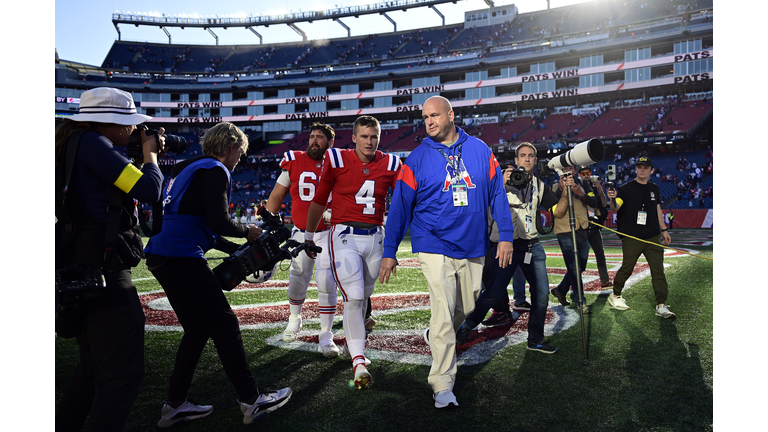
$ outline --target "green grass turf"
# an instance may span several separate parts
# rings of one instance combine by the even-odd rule
[[[666,258],[670,294],[668,302],[678,318],[666,321],[653,315],[654,297],[648,276],[623,293],[632,310],[618,312],[607,305],[605,295],[586,294],[593,313],[585,316],[586,356],[579,324],[551,336],[550,342],[561,350],[553,356],[527,350],[523,343],[504,348],[485,364],[459,367],[454,389],[460,408],[435,410],[427,378],[429,366],[377,360],[369,367],[374,380],[372,387],[364,392],[348,386],[353,374],[348,359],[326,360],[316,353],[278,348],[263,342],[282,329],[243,330],[243,338],[251,365],[260,386],[270,388],[293,387],[293,398],[282,408],[249,426],[243,425],[234,390],[224,373],[212,342],[208,344],[199,363],[189,396],[198,403],[213,404],[216,410],[209,417],[185,424],[180,431],[233,431],[249,429],[276,431],[446,431],[471,429],[517,431],[689,431],[713,430],[713,262],[696,256]],[[146,377],[125,429],[131,431],[155,430],[166,391],[181,332],[148,331],[145,340]],[[79,358],[75,339],[56,338],[56,403]],[[429,310],[417,310],[379,316],[375,330],[422,329],[428,326]],[[419,270],[401,268],[388,285],[377,284],[375,293],[427,292],[426,281]],[[287,301],[287,290],[254,291],[227,294],[232,304],[254,304]],[[142,262],[132,273],[139,292],[161,290]],[[397,258],[414,257],[405,241]],[[712,247],[689,247],[712,259]],[[561,259],[548,257],[548,266],[565,267]],[[688,236],[711,235],[711,230],[689,230]],[[223,254],[212,250],[209,256],[214,267]],[[273,279],[288,280],[286,270],[277,273]],[[606,253],[620,253],[620,248],[608,247]],[[549,252],[559,252],[556,244],[545,248]],[[550,275],[550,283],[558,283],[560,278]],[[307,298],[316,298],[316,292],[310,290]],[[681,237],[682,231],[675,230],[673,238]],[[316,330],[317,325],[308,324],[305,328]]]

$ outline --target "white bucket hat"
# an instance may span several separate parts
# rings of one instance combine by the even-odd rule
[[[102,87],[91,89],[81,94],[79,112],[69,118],[74,121],[108,123],[123,125],[136,125],[152,118],[152,117],[138,113],[131,95],[124,91],[115,88]]]

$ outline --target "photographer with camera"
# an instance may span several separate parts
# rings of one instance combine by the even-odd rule
[[[590,313],[590,309],[586,304],[586,300],[582,292],[578,294],[581,278],[581,274],[586,268],[590,246],[588,239],[588,207],[597,207],[599,204],[594,192],[588,183],[575,176],[576,168],[572,166],[562,167],[564,173],[552,188],[554,194],[559,200],[553,209],[554,223],[554,231],[562,252],[567,271],[559,285],[550,291],[559,301],[563,305],[570,305],[565,296],[572,288],[571,300],[583,305],[582,312],[586,314]],[[569,221],[569,209],[568,196],[566,188],[571,188],[573,199],[573,205],[576,227],[575,231],[576,241],[575,246]],[[575,257],[578,258],[579,275],[576,271]]]
[[[557,352],[558,348],[549,345],[544,339],[544,327],[549,294],[549,285],[546,267],[546,254],[539,240],[537,226],[539,207],[550,208],[556,204],[557,200],[549,188],[532,173],[537,163],[536,149],[531,143],[525,142],[517,146],[515,159],[518,169],[507,167],[504,171],[504,182],[514,227],[512,264],[502,268],[497,260],[490,259],[488,282],[475,303],[475,308],[467,317],[457,333],[456,341],[459,345],[465,343],[470,333],[483,319],[492,305],[496,314],[507,314],[511,315],[507,288],[517,269],[520,269],[530,285],[531,305],[528,323],[528,349],[550,354]],[[491,255],[497,247],[498,237],[498,229],[494,220],[491,241]]]
[[[320,314],[319,350],[327,358],[338,357],[340,350],[333,341],[332,327],[337,305],[337,291],[330,265],[330,252],[327,248],[327,244],[330,222],[325,216],[331,212],[329,208],[315,231],[314,242],[324,248],[314,261],[306,254],[300,254],[291,260],[288,291],[290,313],[288,326],[283,333],[283,340],[287,343],[296,339],[302,327],[302,319],[301,315],[307,291],[314,269],[318,293],[318,307]],[[277,214],[284,199],[289,194],[293,203],[292,216],[294,226],[290,238],[303,243],[307,225],[307,217],[309,208],[319,184],[323,158],[329,148],[333,147],[335,132],[331,126],[321,123],[314,123],[310,126],[309,143],[306,151],[287,151],[280,163],[282,171],[269,197],[266,208],[271,214]]]
[[[163,148],[162,127],[154,137],[136,129],[136,125],[152,118],[138,113],[130,94],[114,88],[96,88],[83,92],[78,113],[63,121],[56,127],[56,254],[57,300],[56,332],[59,337],[76,337],[80,353],[80,361],[63,391],[55,417],[57,431],[79,431],[88,419],[88,431],[118,431],[123,429],[142,382],[144,374],[144,315],[137,292],[131,281],[131,271],[141,260],[142,239],[135,228],[137,222],[134,199],[153,202],[160,199],[163,178],[157,163],[157,152]],[[132,136],[139,136],[142,164],[139,169],[117,149],[128,146]]]
[[[186,401],[195,369],[209,338],[213,341],[227,376],[236,389],[245,424],[250,424],[259,416],[283,406],[292,395],[291,388],[286,388],[273,392],[266,392],[259,389],[251,372],[242,339],[239,322],[222,291],[222,285],[209,266],[204,253],[213,248],[232,254],[238,250],[239,245],[224,238],[226,236],[257,240],[263,231],[254,225],[242,225],[229,218],[228,212],[231,189],[231,173],[248,149],[248,138],[237,126],[228,122],[222,122],[207,130],[201,140],[203,155],[183,161],[173,168],[169,185],[163,193],[164,212],[162,230],[151,238],[145,250],[148,268],[160,283],[184,331],[176,356],[168,397],[162,408],[158,427],[166,427],[207,416],[214,410],[210,405],[199,405]]]
[[[649,266],[657,304],[656,315],[665,318],[674,318],[675,314],[671,312],[665,303],[668,295],[668,286],[664,271],[664,250],[659,244],[668,245],[672,242],[667,230],[659,201],[660,196],[658,186],[649,180],[654,171],[652,159],[640,156],[635,163],[636,178],[617,189],[609,189],[610,209],[617,213],[617,225],[622,243],[623,262],[614,279],[613,292],[608,298],[608,303],[613,309],[624,310],[631,309],[621,295],[625,283],[632,273],[640,255],[645,256]],[[636,237],[631,238],[625,235]]]
[[[589,182],[595,192],[599,203],[599,207],[588,207],[588,218],[590,222],[594,222],[603,226],[608,215],[608,206],[606,197],[600,182],[600,177],[591,175],[592,172],[590,166],[581,166],[579,169],[579,176],[584,182]],[[603,243],[601,227],[597,225],[590,223],[588,229],[588,240],[591,247],[594,252],[601,284],[601,288],[607,288],[612,286],[608,272]]]

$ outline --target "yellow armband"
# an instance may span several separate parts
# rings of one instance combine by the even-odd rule
[[[117,179],[113,184],[121,190],[126,193],[130,191],[136,183],[143,175],[141,171],[132,164],[128,164],[123,170]]]
[[[614,201],[616,202],[616,206],[619,208],[623,205],[623,201],[622,199],[617,197]]]

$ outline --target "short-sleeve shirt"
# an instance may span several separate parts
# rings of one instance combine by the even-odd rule
[[[617,213],[617,223],[618,231],[642,239],[647,239],[660,234],[661,230],[659,226],[657,208],[660,202],[659,190],[657,185],[650,181],[646,184],[641,184],[633,180],[618,188],[617,193],[617,199],[621,199],[623,202]],[[638,224],[638,212],[646,212],[645,225]]]

